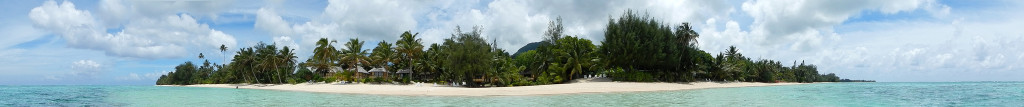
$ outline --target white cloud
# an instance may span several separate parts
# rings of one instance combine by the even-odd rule
[[[734,10],[724,1],[594,1],[579,1],[571,0],[549,1],[531,1],[497,0],[480,7],[476,6],[446,6],[441,12],[435,11],[426,12],[428,19],[425,25],[436,27],[430,28],[423,28],[424,41],[428,43],[436,43],[449,36],[455,25],[459,25],[468,28],[477,25],[484,27],[484,36],[488,39],[496,39],[499,47],[510,51],[514,51],[527,43],[540,41],[543,34],[547,27],[548,23],[558,17],[562,17],[566,28],[566,34],[592,40],[598,45],[604,38],[604,29],[610,18],[615,18],[622,14],[627,8],[632,10],[647,14],[668,25],[677,25],[683,22],[698,24],[709,18],[726,17]],[[467,5],[476,3],[463,3]]]
[[[410,2],[390,1],[351,1],[331,0],[321,15],[307,22],[298,22],[294,24],[287,24],[273,9],[264,7],[257,12],[257,28],[275,35],[285,35],[294,34],[301,47],[312,47],[316,40],[323,37],[344,41],[351,38],[359,38],[367,42],[369,46],[378,41],[385,40],[392,42],[398,39],[398,34],[405,31],[421,32],[425,44],[439,43],[445,38],[449,37],[456,25],[466,29],[478,26],[484,27],[483,36],[489,40],[496,39],[498,46],[504,49],[513,51],[530,42],[540,41],[541,36],[547,26],[548,22],[559,16],[565,18],[566,34],[575,35],[594,40],[596,44],[603,39],[603,31],[610,16],[618,16],[625,10],[631,8],[637,11],[646,12],[668,24],[675,25],[682,22],[690,22],[699,23],[707,18],[720,17],[726,17],[734,10],[723,1],[604,1],[600,2],[588,1],[526,1],[500,0],[484,3],[477,1],[414,1]],[[284,28],[280,25],[292,25]],[[272,38],[283,38],[278,36]]]
[[[29,15],[37,27],[53,32],[63,37],[69,47],[89,49],[104,51],[108,55],[137,58],[151,59],[166,58],[175,58],[184,56],[195,51],[204,52],[214,52],[215,48],[222,44],[230,46],[237,45],[234,37],[219,31],[211,29],[205,24],[200,24],[191,16],[186,14],[149,18],[145,17],[129,19],[120,32],[111,34],[104,31],[108,30],[101,23],[97,22],[89,11],[77,10],[72,2],[65,1],[59,5],[53,1],[47,1],[42,6],[34,8]]]
[[[836,42],[844,42],[839,45],[810,56],[804,57],[806,59],[821,59],[808,62],[818,63],[821,71],[835,72],[850,75],[850,78],[856,78],[877,79],[887,81],[943,81],[1020,80],[1004,76],[1009,75],[1022,75],[1014,72],[1024,64],[1024,49],[1020,46],[1024,46],[1024,32],[1014,28],[1024,27],[1024,21],[1016,21],[1021,15],[1007,15],[1005,16],[990,16],[991,19],[956,19],[948,22],[936,21],[880,22],[863,22],[847,24],[844,28],[870,28],[856,32],[844,33],[843,35],[858,37]],[[971,13],[950,14],[953,15],[962,15]],[[925,73],[934,75],[920,75]],[[855,46],[858,48],[845,48]],[[906,76],[918,76],[911,78]]]
[[[98,75],[103,72],[103,68],[104,66],[92,60],[80,60],[78,61],[72,62],[71,69],[72,67],[72,72],[69,73],[70,77],[71,76],[90,79],[94,78]]]
[[[346,35],[342,37],[362,37],[360,38],[367,41],[396,40],[403,31],[412,30],[418,25],[414,19],[413,14],[414,10],[410,10],[417,6],[412,4],[417,2],[389,1],[378,0],[372,1],[361,1],[339,0],[329,0],[329,3],[325,9],[321,21],[327,23],[331,23],[339,25],[336,30],[342,31],[334,33],[341,33],[333,35]]]
[[[120,77],[117,79],[122,80],[142,80],[142,77],[135,73],[128,73],[130,74],[124,77]]]
[[[257,11],[256,15],[256,19],[255,23],[254,28],[262,30],[271,33],[271,35],[278,36],[289,36],[293,35],[293,31],[287,22],[286,22],[275,12],[271,9],[262,8]]]
[[[775,1],[753,0],[742,3],[742,9],[754,19],[750,26],[750,33],[757,36],[765,36],[765,39],[761,41],[755,41],[760,45],[774,46],[777,45],[785,45],[788,49],[805,52],[816,49],[822,46],[826,46],[825,41],[839,40],[839,35],[834,33],[833,27],[842,23],[864,11],[878,11],[885,14],[895,14],[901,12],[908,12],[919,9],[929,10],[938,17],[948,13],[949,7],[930,0],[905,0],[901,1],[881,0],[845,1],[817,1],[813,0],[805,1]]]
[[[0,41],[0,49],[9,47],[14,46],[18,44],[28,42],[43,37],[47,34],[46,32],[32,27],[32,24],[29,22],[15,22],[11,23],[2,23],[9,26],[0,26],[0,35],[4,35]]]
[[[103,0],[99,5],[99,9],[102,19],[111,25],[117,26],[116,25],[121,24],[127,20],[135,18],[159,18],[170,15],[175,15],[181,13],[191,13],[197,16],[204,17],[209,17],[215,19],[218,17],[217,13],[227,11],[235,1],[233,0],[202,0],[180,1],[159,1],[137,0],[121,1],[123,0]]]
[[[172,71],[161,71],[159,72],[155,72],[147,73],[143,75],[146,79],[153,80],[155,80],[159,79],[160,76],[168,74],[168,73]]]

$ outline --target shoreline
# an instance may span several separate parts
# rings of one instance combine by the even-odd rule
[[[808,83],[769,83],[747,82],[701,82],[679,83],[666,83],[662,82],[652,83],[628,82],[584,82],[586,81],[563,84],[542,85],[528,86],[475,88],[455,87],[422,83],[420,84],[400,85],[378,84],[348,84],[344,85],[319,83],[287,84],[261,84],[266,86],[234,84],[209,84],[187,85],[156,85],[160,86],[193,87],[228,88],[251,89],[277,90],[288,91],[311,92],[358,94],[381,95],[420,96],[518,96],[572,94],[591,93],[637,92],[687,90],[717,88],[748,87],[793,85],[810,84]]]

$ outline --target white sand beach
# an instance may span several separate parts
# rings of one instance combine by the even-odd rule
[[[508,96],[531,95],[567,94],[580,93],[599,93],[622,92],[655,91],[681,90],[715,88],[742,87],[763,86],[796,85],[807,83],[767,83],[745,82],[731,82],[725,83],[711,82],[671,83],[650,83],[628,82],[615,82],[604,80],[582,79],[571,83],[563,84],[528,86],[506,87],[473,88],[455,87],[436,85],[430,83],[403,85],[360,84],[348,84],[344,85],[332,84],[307,84],[309,83],[290,85],[292,84],[258,86],[254,85],[222,84],[212,84],[186,85],[183,87],[199,87],[232,88],[249,89],[262,89],[311,92],[340,93],[365,94],[392,95],[429,96]]]

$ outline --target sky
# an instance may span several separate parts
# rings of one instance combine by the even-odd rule
[[[419,32],[424,44],[438,43],[452,34],[457,25],[467,29],[476,26],[483,28],[483,37],[505,50],[513,52],[527,43],[540,41],[549,22],[559,17],[563,18],[566,34],[592,40],[599,45],[609,20],[618,17],[628,9],[642,12],[665,24],[674,25],[689,22],[700,35],[698,39],[700,48],[715,55],[730,46],[737,46],[743,55],[756,59],[770,59],[780,61],[787,66],[802,62],[817,65],[820,73],[834,73],[843,78],[875,80],[885,82],[1012,81],[1024,81],[1024,25],[1024,0],[989,0],[979,1],[957,0],[666,0],[418,0],[399,1],[379,0],[210,0],[156,0],[64,0],[60,1],[24,0],[2,0],[0,5],[0,39],[0,85],[152,85],[160,75],[173,71],[173,67],[186,61],[224,63],[241,47],[248,47],[260,42],[281,45],[296,49],[299,61],[304,61],[311,55],[314,42],[320,38],[344,41],[355,37],[367,42],[362,49],[372,49],[380,41],[395,42],[403,31]],[[218,48],[221,44],[230,48],[222,53]],[[204,53],[206,59],[197,58],[199,53]]]

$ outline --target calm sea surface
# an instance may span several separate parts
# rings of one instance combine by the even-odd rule
[[[779,106],[783,107],[804,106],[986,106],[1024,106],[1024,82],[937,82],[933,83],[829,83],[783,86],[730,88],[649,92],[605,93],[527,96],[452,97],[432,96],[400,96],[321,93],[263,90],[211,88],[141,86],[0,86],[0,106],[209,106],[716,106]]]

